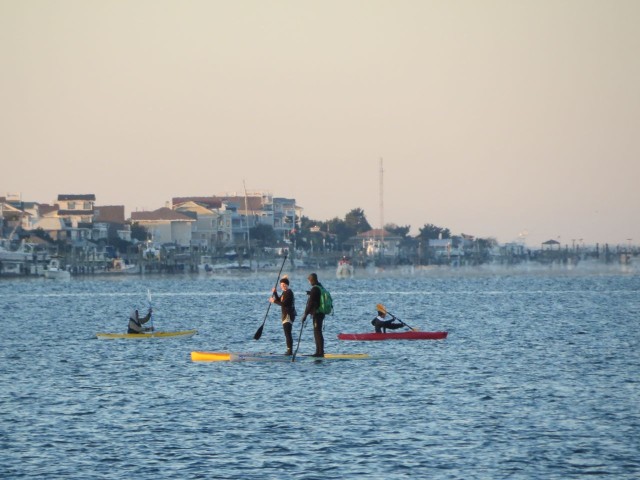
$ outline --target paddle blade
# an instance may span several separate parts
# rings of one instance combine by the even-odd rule
[[[263,332],[264,324],[260,326],[254,335],[254,340],[259,340],[261,337]]]
[[[382,312],[386,314],[387,312],[385,306],[381,304],[377,304],[376,306],[376,310]]]

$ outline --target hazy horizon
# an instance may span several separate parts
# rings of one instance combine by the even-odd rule
[[[342,217],[353,208],[362,208],[373,228],[381,226],[379,159],[384,159],[383,222],[411,226],[412,235],[428,223],[462,233],[509,242],[523,235],[530,246],[552,238],[569,245],[580,239],[585,243],[640,244],[640,223],[636,217],[640,199],[640,57],[640,2],[634,1],[394,1],[150,1],[112,2],[65,0],[53,2],[0,0],[0,93],[3,107],[0,116],[1,195],[18,192],[24,200],[51,203],[62,193],[95,193],[99,205],[124,204],[127,212],[158,209],[173,197],[218,195],[227,192],[266,190],[277,196],[295,198],[307,217],[320,220]]]

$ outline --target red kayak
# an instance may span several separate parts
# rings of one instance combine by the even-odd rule
[[[338,340],[370,341],[391,340],[426,340],[445,339],[449,333],[445,331],[428,332],[426,331],[405,331],[403,332],[397,332],[377,333],[373,332],[369,333],[342,333],[338,334]]]

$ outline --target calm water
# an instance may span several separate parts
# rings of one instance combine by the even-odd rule
[[[267,310],[269,292],[276,280],[273,273],[249,278],[157,277],[55,281],[33,280],[0,282],[0,478],[255,479],[429,478],[440,479],[502,478],[516,479],[633,478],[640,477],[640,275],[505,275],[439,276],[336,280],[328,273],[319,278],[333,292],[337,313],[326,324],[327,352],[367,352],[372,360],[286,363],[191,363],[191,350],[285,352],[277,308],[271,308],[262,339],[252,339]],[[339,342],[336,333],[370,331],[376,303],[381,303],[413,327],[450,331],[448,340],[404,342]],[[199,329],[197,337],[148,342],[98,341],[94,333],[125,331],[129,309],[135,306],[146,307],[148,288],[152,294],[157,330]],[[292,275],[292,286],[302,311],[307,275]],[[299,353],[313,353],[312,330],[304,330]],[[300,322],[293,327],[296,341]]]

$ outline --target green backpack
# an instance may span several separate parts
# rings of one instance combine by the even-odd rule
[[[329,314],[333,314],[333,301],[330,292],[320,285],[314,285],[320,289],[320,304],[317,310],[318,313]]]

